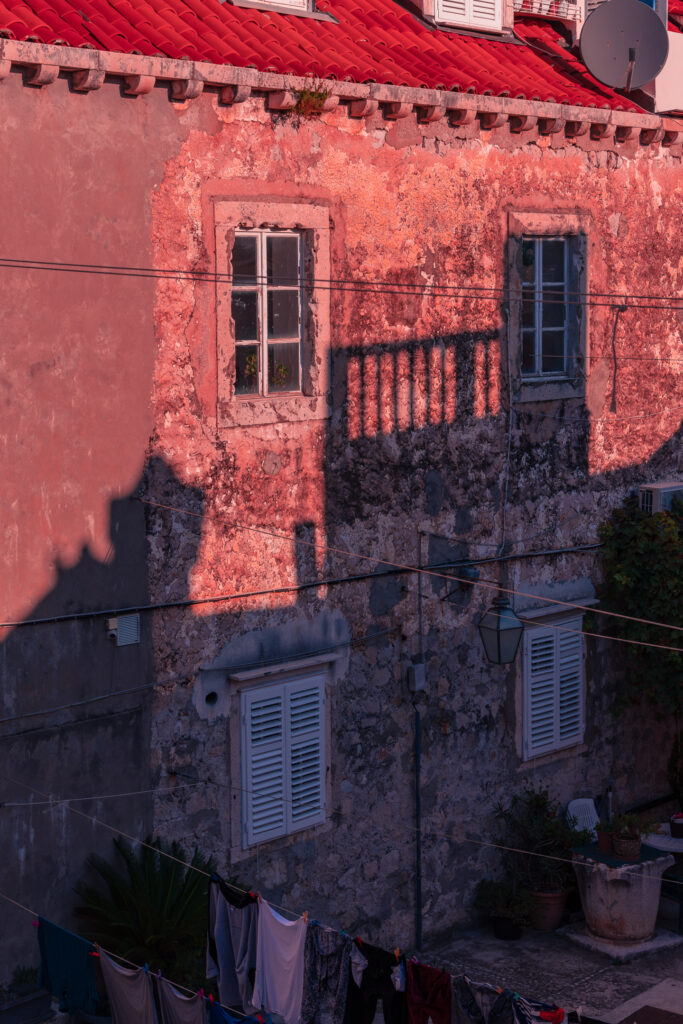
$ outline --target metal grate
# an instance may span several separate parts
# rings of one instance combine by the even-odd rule
[[[116,646],[123,646],[140,643],[140,617],[138,613],[134,613],[127,615],[119,616],[117,621],[116,636]]]

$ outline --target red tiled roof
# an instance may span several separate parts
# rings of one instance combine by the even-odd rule
[[[318,0],[318,9],[333,14],[338,23],[234,6],[214,0],[0,0],[0,34],[18,39],[105,50],[253,67],[259,70],[367,82],[455,90],[598,107],[640,109],[629,100],[597,82],[569,49],[557,26],[547,19],[520,18],[515,27],[517,37],[527,45],[433,29],[392,0]],[[683,11],[683,0],[670,0],[671,7]]]

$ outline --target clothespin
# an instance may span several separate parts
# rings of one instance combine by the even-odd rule
[[[161,969],[158,969],[157,973],[156,971],[156,976],[159,980],[160,979],[162,978],[162,974]]]
[[[306,923],[308,919],[308,912],[306,909],[303,914],[303,919],[304,923]]]
[[[33,927],[39,928],[39,921],[36,919],[34,919],[32,923]]]
[[[203,987],[201,987],[198,993],[201,998],[204,998],[204,991]]]
[[[87,955],[95,958],[98,958],[100,954],[97,950],[93,951],[89,951]]]
[[[209,994],[208,998],[210,1003],[214,1004],[214,999],[213,994]]]
[[[143,969],[145,973],[149,974],[149,965],[147,962],[143,965]]]
[[[263,898],[262,899],[262,895],[260,891],[257,891],[257,892],[256,896],[259,903],[261,903]]]
[[[401,948],[397,947],[394,950],[394,954],[397,962],[400,962],[400,949]]]

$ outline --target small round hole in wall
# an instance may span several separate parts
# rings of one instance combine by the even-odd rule
[[[211,691],[206,695],[205,700],[208,705],[212,706],[216,704],[218,699],[218,695],[215,691]]]

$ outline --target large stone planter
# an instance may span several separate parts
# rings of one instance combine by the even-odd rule
[[[598,853],[596,848],[595,855],[574,851],[573,858],[583,910],[589,931],[601,938],[624,943],[646,941],[654,935],[663,871],[674,863],[673,857],[651,850],[637,862],[624,864]]]

